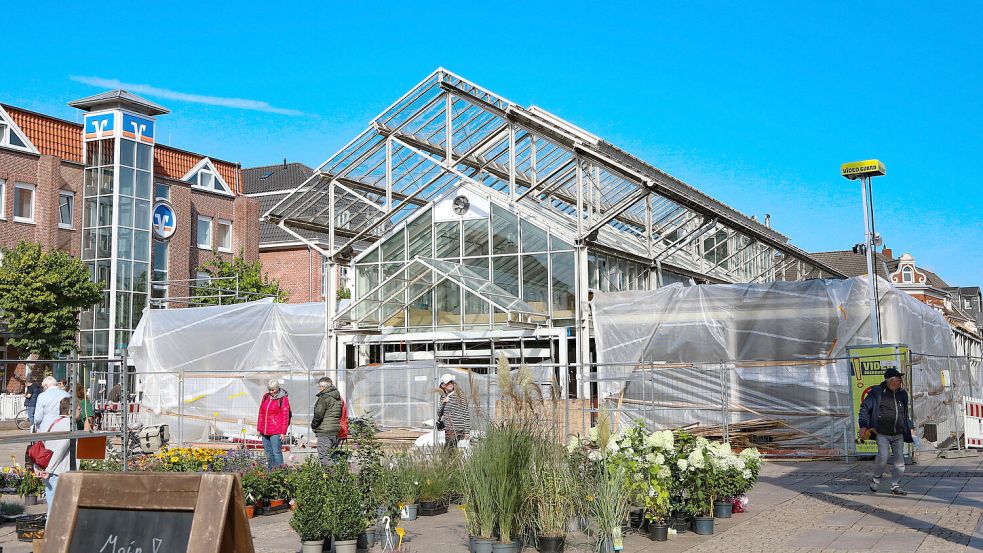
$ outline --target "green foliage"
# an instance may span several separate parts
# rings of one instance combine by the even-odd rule
[[[383,456],[381,447],[376,437],[378,429],[370,419],[351,421],[348,443],[352,448],[352,459],[358,471],[358,481],[362,494],[363,499],[362,510],[366,520],[370,522],[375,520],[380,507],[389,512],[399,500],[391,498],[387,490],[386,475],[387,471],[383,464]]]
[[[93,283],[88,269],[82,261],[59,250],[44,252],[40,244],[22,241],[14,250],[4,250],[0,271],[0,310],[12,335],[8,343],[22,351],[47,359],[58,353],[67,353],[77,349],[76,338],[79,328],[79,312],[102,300],[102,284]]]
[[[270,487],[270,483],[267,474],[261,469],[258,468],[243,474],[241,479],[243,494],[246,504],[254,504],[257,502],[271,497],[269,493]]]
[[[626,480],[625,467],[612,463],[609,459],[605,458],[594,465],[590,479],[586,483],[586,496],[585,500],[588,514],[591,524],[591,533],[599,549],[604,540],[612,538],[614,531],[619,530],[627,519],[630,507],[625,484]]]
[[[347,463],[337,462],[327,468],[327,500],[325,504],[326,522],[327,530],[337,541],[355,540],[366,528],[368,523],[362,511],[363,495],[356,475],[351,472]]]
[[[455,492],[455,478],[454,459],[455,453],[443,447],[428,447],[411,456],[412,460],[417,466],[419,478],[419,501],[434,501],[448,504],[450,496]]]
[[[346,287],[342,287],[337,290],[336,295],[336,299],[340,300],[343,299],[351,299],[351,293],[350,289]]]
[[[38,496],[43,495],[45,491],[44,486],[44,481],[40,478],[32,471],[25,471],[17,487],[17,494],[22,497],[29,495]]]
[[[324,539],[329,534],[327,510],[329,500],[328,487],[328,481],[323,468],[315,456],[310,456],[296,472],[296,493],[294,499],[296,505],[290,520],[290,526],[300,537],[301,541],[315,541]]]
[[[511,543],[514,529],[517,536],[524,528],[524,521],[520,520],[521,507],[525,504],[529,474],[528,469],[534,440],[534,434],[530,423],[512,419],[496,425],[489,430],[485,439],[489,444],[494,461],[491,472],[493,497],[501,543]]]
[[[19,515],[25,512],[26,508],[22,503],[10,502],[2,501],[4,502],[0,502],[0,514],[4,515],[11,516]]]
[[[267,473],[267,479],[268,485],[266,498],[271,500],[276,499],[289,499],[291,496],[291,488],[288,481],[290,477],[290,470],[285,467],[280,466]]]
[[[530,459],[527,507],[531,521],[539,536],[552,537],[565,537],[568,520],[575,514],[577,484],[574,478],[566,452],[550,440],[538,440],[533,446]]]
[[[208,305],[225,305],[257,300],[266,297],[273,297],[276,302],[286,302],[289,294],[282,289],[278,280],[270,278],[263,270],[260,261],[246,262],[241,251],[232,260],[214,259],[200,266],[199,270],[207,273],[214,279],[193,289],[193,296],[197,296],[196,303]],[[234,297],[207,297],[219,295],[234,295],[237,289],[239,293]]]

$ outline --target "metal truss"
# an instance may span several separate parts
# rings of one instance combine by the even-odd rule
[[[393,274],[337,314],[334,319],[334,328],[341,330],[362,331],[369,329],[377,329],[392,321],[426,294],[445,281],[450,281],[489,304],[491,308],[506,313],[508,324],[537,326],[548,322],[548,314],[537,311],[517,297],[461,264],[429,258],[417,258],[406,262]]]
[[[745,282],[844,276],[789,243],[788,238],[589,133],[537,107],[524,108],[440,68],[374,118],[368,128],[318,168],[314,175],[264,215],[279,225],[328,233],[327,255],[333,260],[347,258],[356,242],[377,239],[422,206],[463,185],[548,226],[573,244],[613,251],[642,262],[702,275],[713,282]]]

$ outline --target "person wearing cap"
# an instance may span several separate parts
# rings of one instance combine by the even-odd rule
[[[445,445],[450,448],[455,448],[460,440],[467,439],[470,429],[470,412],[467,400],[457,389],[453,375],[444,373],[440,379],[441,401],[438,413],[438,428],[442,428],[445,432]]]
[[[859,439],[868,440],[872,434],[876,436],[877,452],[869,487],[872,492],[878,492],[881,477],[886,469],[890,449],[891,471],[891,494],[903,496],[908,494],[901,486],[901,479],[904,475],[905,467],[903,452],[904,444],[913,442],[912,429],[913,425],[908,417],[908,395],[903,389],[902,373],[893,367],[885,371],[884,380],[880,385],[870,388],[860,407],[858,422],[860,428]]]

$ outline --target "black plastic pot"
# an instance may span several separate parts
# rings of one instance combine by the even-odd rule
[[[662,523],[653,523],[649,525],[649,536],[652,541],[658,541],[663,542],[668,540],[668,531],[669,527],[668,524]]]
[[[731,502],[714,502],[714,514],[713,512],[715,518],[731,518],[732,515],[733,505]]]
[[[641,529],[643,525],[644,518],[642,509],[635,509],[630,511],[629,516],[629,526],[632,528]]]
[[[687,516],[683,513],[677,513],[672,515],[670,522],[671,527],[679,534],[686,533],[689,528],[689,521]]]
[[[565,537],[562,536],[558,537],[537,536],[537,550],[540,553],[563,553],[565,546]]]
[[[432,516],[442,514],[448,512],[448,507],[446,503],[439,501],[420,501],[419,512],[420,516]]]
[[[524,543],[522,538],[517,538],[512,541],[513,549],[513,553],[520,553],[524,548]]]
[[[712,535],[714,532],[714,517],[696,517],[694,521],[694,530],[697,535]]]

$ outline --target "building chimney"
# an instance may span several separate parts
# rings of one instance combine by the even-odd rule
[[[286,168],[287,166],[287,158],[284,158],[283,163],[283,167]]]
[[[764,224],[767,228],[771,228],[771,215],[769,214],[765,214],[764,219]]]
[[[889,260],[893,260],[893,253],[891,249],[885,246],[884,246],[881,253],[884,256]]]

